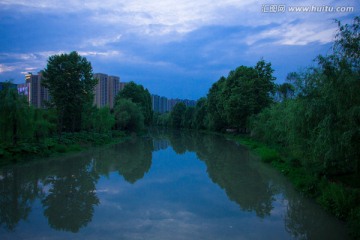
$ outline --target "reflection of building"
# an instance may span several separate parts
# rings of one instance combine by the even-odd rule
[[[117,94],[120,90],[121,86],[120,82],[120,78],[116,76],[109,76],[105,74],[100,73],[96,73],[95,75],[94,73],[94,78],[98,79],[98,84],[95,86],[94,91],[95,94],[94,99],[94,104],[99,107],[110,106],[108,107],[113,108],[114,104],[114,101]]]
[[[168,99],[165,97],[161,97],[157,95],[153,95],[151,96],[152,100],[152,104],[153,110],[154,112],[163,113],[172,111],[173,108],[177,103],[182,102],[188,107],[193,107],[196,105],[196,101],[192,100],[184,99]]]
[[[49,93],[47,88],[46,88],[41,85],[42,75],[40,71],[37,75],[35,75],[31,73],[26,74],[25,77],[25,83],[17,85],[18,92],[26,97],[29,103],[33,106],[39,108],[43,108],[45,107],[45,103],[50,99]]]
[[[169,140],[163,139],[153,139],[153,147],[154,151],[165,150],[170,144]]]

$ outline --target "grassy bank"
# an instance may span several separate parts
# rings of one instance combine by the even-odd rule
[[[360,199],[359,176],[340,176],[335,179],[329,179],[323,176],[318,176],[314,175],[297,161],[288,156],[283,150],[276,146],[270,147],[260,142],[256,141],[245,135],[226,135],[230,138],[252,150],[255,154],[259,156],[263,162],[270,164],[289,179],[296,189],[303,194],[314,199],[326,210],[334,215],[339,219],[347,222],[351,232],[352,237],[356,239],[360,239]]]
[[[112,131],[108,133],[85,132],[71,133],[64,133],[60,136],[49,137],[40,142],[21,142],[16,145],[0,145],[0,165],[5,165],[16,162],[28,160],[35,157],[44,157],[55,156],[66,153],[82,151],[94,146],[99,146],[107,144],[117,143],[126,139],[129,135],[122,131]]]

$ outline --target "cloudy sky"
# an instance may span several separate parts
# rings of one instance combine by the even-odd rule
[[[240,65],[253,66],[262,58],[272,63],[278,83],[284,82],[288,72],[297,71],[313,64],[313,60],[318,54],[329,54],[337,27],[333,19],[338,19],[345,23],[350,23],[354,17],[360,13],[360,2],[356,0],[333,1],[329,0],[226,0],[219,1],[201,0],[101,0],[0,0],[0,81],[11,79],[16,83],[24,82],[24,73],[29,72],[37,72],[45,68],[49,56],[70,51],[77,51],[91,61],[95,73],[99,72],[119,76],[123,82],[134,81],[143,85],[152,93],[172,98],[182,98],[197,99],[205,95],[213,83]],[[317,6],[330,7],[307,12],[291,12],[290,7],[308,7]],[[349,11],[336,7],[353,7]]]

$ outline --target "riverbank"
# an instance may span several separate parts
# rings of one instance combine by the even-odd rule
[[[1,166],[17,162],[28,161],[35,157],[46,157],[55,156],[63,154],[83,151],[91,147],[118,143],[127,139],[131,136],[123,131],[112,131],[108,133],[85,132],[71,133],[64,133],[59,136],[49,137],[39,142],[21,142],[16,145],[0,145],[0,166]]]
[[[257,141],[246,135],[236,135],[226,134],[227,138],[231,139],[247,147],[258,156],[260,157],[262,161],[271,165],[288,178],[297,190],[306,196],[313,199],[325,209],[341,220],[345,221],[348,225],[352,236],[355,239],[360,239],[360,189],[358,185],[358,180],[354,182],[354,179],[359,179],[355,176],[349,177],[340,177],[336,179],[329,179],[323,176],[322,177],[314,175],[303,166],[297,160],[290,157],[282,150],[278,146],[270,147],[261,142]]]

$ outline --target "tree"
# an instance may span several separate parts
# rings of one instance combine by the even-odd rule
[[[19,95],[16,88],[12,88],[10,82],[8,82],[3,85],[3,88],[0,92],[0,143],[10,144],[15,145],[20,141],[26,139],[32,138],[33,130],[32,124],[33,116],[31,108],[24,97]]]
[[[144,127],[144,117],[139,106],[128,99],[124,99],[120,98],[116,101],[114,108],[115,120],[115,128],[120,130],[124,130],[132,132],[137,132],[141,131]]]
[[[279,93],[281,100],[286,100],[294,96],[294,93],[295,89],[293,85],[285,82],[285,83],[278,85],[277,86],[277,92]]]
[[[151,96],[148,90],[146,89],[141,85],[139,85],[133,82],[129,82],[124,88],[116,97],[116,101],[120,98],[127,99],[131,100],[134,103],[138,104],[144,117],[144,123],[147,127],[148,126],[152,123],[153,114],[152,107]]]
[[[209,128],[215,130],[222,130],[229,127],[238,128],[242,130],[246,130],[249,117],[260,112],[263,109],[272,103],[272,99],[270,93],[273,93],[274,89],[274,82],[275,78],[272,76],[273,70],[270,63],[266,63],[264,60],[260,60],[255,67],[240,66],[234,70],[230,71],[227,78],[221,77],[210,89],[208,94],[207,107],[208,114],[207,119]]]
[[[85,104],[93,101],[93,90],[97,82],[97,80],[93,78],[92,67],[90,62],[85,58],[80,56],[77,52],[74,51],[69,54],[63,54],[50,56],[48,60],[47,67],[44,69],[43,74],[44,79],[42,83],[44,87],[48,88],[51,98],[51,104],[56,108],[58,117],[58,130],[60,134],[63,131],[71,132],[80,131],[82,122],[81,119]]]
[[[171,113],[170,117],[171,121],[171,125],[175,128],[179,128],[183,127],[183,120],[185,113],[186,109],[186,105],[184,103],[180,102],[176,104],[175,105]]]
[[[207,99],[205,98],[200,98],[197,102],[194,113],[194,128],[197,129],[206,129],[208,125],[208,120],[207,107],[208,109]]]
[[[83,118],[82,129],[84,130],[91,131],[99,133],[109,133],[114,126],[115,122],[115,117],[111,112],[109,107],[107,106],[99,108],[95,106],[91,106],[91,108],[86,110],[87,116]]]
[[[207,95],[207,102],[208,108],[207,108],[209,119],[209,125],[208,127],[212,130],[213,130],[219,131],[225,129],[227,124],[226,120],[226,116],[224,110],[224,100],[223,93],[225,86],[226,82],[226,78],[225,77],[221,77],[218,81],[213,84],[209,91]]]
[[[184,127],[189,129],[193,128],[194,122],[194,118],[195,108],[193,107],[187,107],[185,113],[184,112],[183,125]]]

